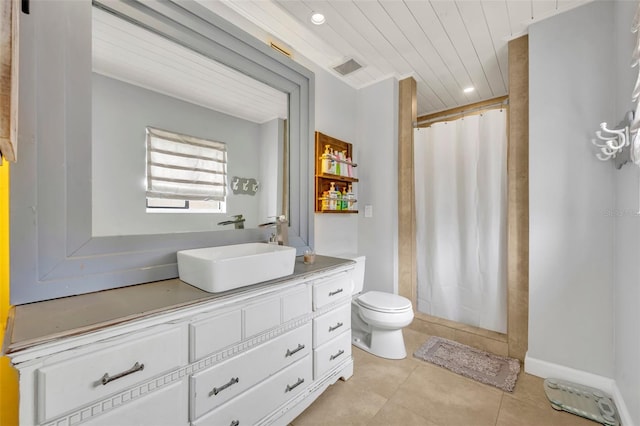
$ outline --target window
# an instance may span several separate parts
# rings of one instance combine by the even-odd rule
[[[226,168],[227,162],[227,152],[225,143],[175,133],[150,127],[146,127],[147,165],[146,184],[147,212],[173,212],[180,211],[226,213],[227,178]]]

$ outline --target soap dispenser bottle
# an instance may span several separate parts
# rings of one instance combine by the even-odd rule
[[[336,171],[337,163],[335,160],[335,154],[332,148],[329,148],[330,153],[329,154],[329,159],[330,163],[328,173],[331,174],[336,174]]]
[[[330,173],[331,165],[331,155],[329,150],[330,146],[331,145],[325,145],[325,150],[323,154],[321,156],[321,163],[322,167],[321,169],[323,174],[327,174]]]
[[[347,197],[347,209],[350,210],[355,210],[355,195],[353,192],[353,188],[352,184],[348,184]]]
[[[329,194],[329,210],[337,210],[337,192],[335,188],[335,182],[331,182],[330,184],[330,188],[328,192]]]
[[[343,187],[342,198],[342,206],[341,210],[348,210],[349,208],[348,195],[347,190],[347,186]]]

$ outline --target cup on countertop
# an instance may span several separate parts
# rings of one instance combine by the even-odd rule
[[[315,262],[315,258],[316,256],[314,251],[312,250],[305,250],[303,258],[304,264],[314,264]]]

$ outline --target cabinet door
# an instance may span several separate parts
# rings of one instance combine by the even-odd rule
[[[249,389],[264,379],[300,359],[310,354],[312,341],[311,332],[311,322],[228,360],[203,371],[194,374],[191,378],[191,418],[195,419]]]
[[[313,347],[316,348],[335,337],[350,329],[351,319],[351,302],[346,302],[344,305],[314,319],[313,322]]]
[[[200,418],[193,422],[193,426],[203,426],[208,425],[212,426],[227,425],[238,426],[255,424],[261,419],[273,412],[284,403],[302,393],[312,384],[312,363],[311,356],[307,355],[302,359],[230,401],[226,404]]]
[[[283,323],[308,313],[312,311],[312,297],[310,288],[307,284],[303,284],[303,287],[289,292],[282,297],[282,319]]]
[[[279,326],[281,319],[281,306],[280,297],[273,297],[251,305],[250,305],[243,309],[245,338],[253,336],[274,327]]]
[[[241,311],[238,309],[222,314],[214,315],[192,322],[189,327],[190,337],[190,361],[193,362],[205,356],[215,352],[233,344],[239,343],[242,339],[242,324]]]
[[[321,280],[313,284],[313,302],[314,310],[316,310],[343,300],[350,299],[352,294],[353,284],[350,273],[347,270]]]
[[[114,409],[83,424],[93,426],[130,426],[139,425],[162,426],[188,425],[188,383],[186,378],[180,381],[165,387],[122,407]]]
[[[131,386],[187,364],[187,337],[186,326],[173,326],[163,325],[141,332],[117,338],[83,348],[66,359],[41,368],[37,372],[37,397],[38,419],[42,422],[92,402],[117,393]]]
[[[351,335],[350,331],[347,331],[314,350],[314,379],[317,379],[327,372],[336,367],[351,357]]]

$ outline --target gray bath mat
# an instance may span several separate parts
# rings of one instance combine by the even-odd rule
[[[414,353],[415,357],[445,368],[453,372],[486,384],[494,386],[505,391],[512,392],[515,386],[521,363],[516,359],[496,355],[453,341],[438,337],[431,337]]]

